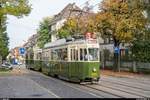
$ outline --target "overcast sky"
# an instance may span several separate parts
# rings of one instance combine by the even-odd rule
[[[28,38],[32,35],[36,33],[36,29],[37,29],[41,20],[45,17],[49,17],[54,15],[60,12],[68,3],[72,3],[75,2],[77,6],[79,6],[81,9],[84,5],[83,4],[87,1],[92,5],[94,5],[100,2],[101,0],[29,0],[30,4],[32,4],[32,10],[29,16],[26,16],[20,19],[16,19],[18,18],[12,16],[8,16],[8,21],[7,19],[8,25],[7,30],[9,38],[10,38],[9,42],[9,47],[10,49],[15,47],[18,46],[22,46]],[[94,11],[96,11],[98,10],[98,6],[97,5],[94,9]]]

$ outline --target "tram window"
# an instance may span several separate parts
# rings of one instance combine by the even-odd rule
[[[80,61],[84,60],[83,59],[83,49],[80,49]]]
[[[75,49],[73,49],[73,56],[74,56],[73,60],[77,60],[76,59]]]
[[[51,54],[51,58],[52,60],[56,60],[57,55],[56,54],[56,50],[52,50]]]
[[[87,61],[88,61],[87,49],[85,47],[84,52],[84,60]]]
[[[56,60],[57,56],[56,50],[53,50],[53,60]]]
[[[72,60],[72,50],[71,48],[70,58],[71,56],[71,62]]]
[[[68,60],[67,53],[67,48],[64,48],[62,52],[62,60],[68,61],[66,60]]]
[[[53,49],[51,52],[51,60],[53,60]]]
[[[91,48],[87,49],[89,50],[89,60],[92,61],[98,61],[98,48]]]
[[[57,51],[56,49],[57,55],[57,60],[62,60],[62,49],[58,49]]]
[[[75,61],[76,60],[75,55],[75,49],[71,49],[71,61]]]
[[[78,50],[76,50],[76,56],[75,54],[76,58],[76,61],[78,61]]]

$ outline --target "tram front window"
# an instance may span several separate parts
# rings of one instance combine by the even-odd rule
[[[91,48],[87,49],[89,50],[89,60],[92,61],[98,61],[98,48]]]

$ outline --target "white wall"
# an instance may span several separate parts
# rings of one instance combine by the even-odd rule
[[[54,24],[52,25],[51,38],[51,42],[53,42],[57,40],[56,36],[57,32],[56,31],[61,28],[66,20],[67,19],[63,19],[59,21],[58,21]]]

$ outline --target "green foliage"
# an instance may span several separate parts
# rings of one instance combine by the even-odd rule
[[[150,39],[141,39],[143,40],[138,40],[134,41],[130,47],[130,48],[132,51],[134,55],[134,59],[137,61],[146,62],[150,62]]]
[[[2,24],[1,23],[2,27],[1,26],[2,29],[1,30],[2,34],[0,34],[0,55],[2,56],[3,60],[5,60],[8,54],[9,49],[8,48],[9,40],[8,42],[9,39],[7,35],[6,29],[7,29],[6,23],[4,20]],[[5,19],[6,21],[6,18]]]
[[[78,19],[75,17],[73,17],[67,20],[64,24],[57,32],[57,38],[62,39],[60,38],[65,38],[70,35],[72,36],[73,35],[77,32],[77,34],[81,34],[84,35],[88,32],[92,32],[91,33],[95,32],[95,20],[96,22],[95,17],[95,15],[94,14],[90,14],[85,16],[80,16],[82,17]]]
[[[23,17],[23,15],[28,15],[30,13],[31,9],[31,5],[29,5],[29,1],[27,0],[1,0],[0,3],[0,15],[13,15],[19,17]]]
[[[0,68],[0,72],[11,72],[11,70],[2,68]]]
[[[3,60],[5,60],[9,52],[8,43],[8,39],[9,39],[7,35],[7,33],[3,33],[1,37],[3,38],[1,39],[0,40],[0,45],[1,43],[0,48],[0,55],[2,56]]]
[[[45,19],[41,22],[40,21],[40,25],[37,33],[39,34],[40,38],[37,43],[37,45],[41,48],[43,48],[45,44],[51,41],[51,37],[49,33],[51,30],[51,26],[49,26],[49,22],[53,19],[51,17],[49,18],[48,16],[47,18],[43,18]]]
[[[56,34],[57,38],[61,39],[64,38],[65,38],[70,35],[74,35],[75,34],[76,24],[76,19],[74,18],[70,18],[72,19],[68,19],[61,28],[57,31],[57,36]]]
[[[31,11],[31,5],[29,5],[29,1],[27,0],[0,0],[0,54],[4,60],[5,59],[6,59],[7,54],[8,56],[8,42],[9,44],[8,40],[7,31],[6,33],[7,23],[6,24],[7,17],[5,16],[9,15],[12,15],[17,17],[20,18],[24,16],[22,15],[26,15],[27,16]]]

